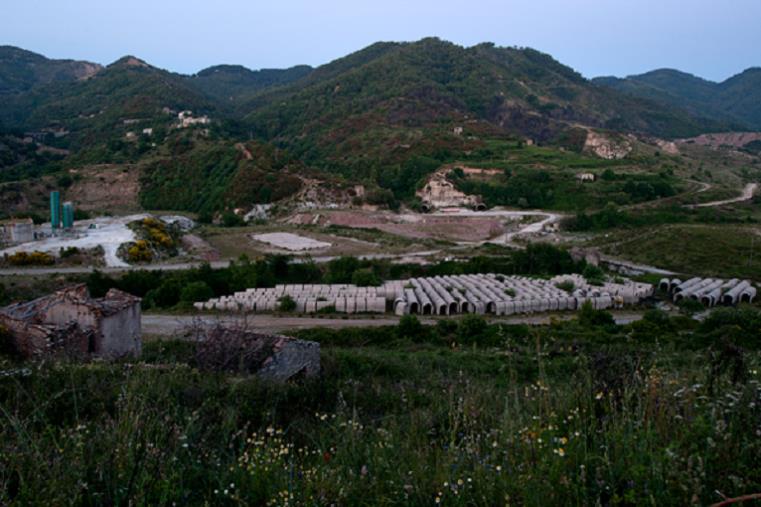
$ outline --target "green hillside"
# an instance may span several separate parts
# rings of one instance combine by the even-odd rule
[[[327,163],[345,163],[358,150],[364,152],[368,135],[376,145],[390,146],[414,144],[424,133],[449,131],[454,126],[483,122],[504,133],[530,137],[541,142],[552,142],[573,123],[614,130],[643,132],[666,137],[686,136],[722,128],[719,124],[697,118],[679,109],[666,109],[649,101],[627,96],[591,83],[576,72],[546,55],[532,49],[502,48],[487,44],[466,48],[430,37],[414,43],[382,43],[318,68],[304,80],[262,94],[250,103],[252,111],[245,119],[260,137],[288,146],[310,160],[321,160]]]
[[[101,69],[100,65],[88,62],[69,60],[53,60],[32,52],[10,46],[0,46],[0,95],[13,94],[27,91],[35,87],[56,82],[71,82],[91,76]]]
[[[677,107],[687,110],[696,115],[707,117],[718,121],[731,122],[732,126],[730,130],[761,129],[761,68],[751,68],[720,83],[710,81],[672,69],[660,69],[640,75],[631,76],[624,78],[607,77],[595,78],[593,82],[631,96],[643,98],[657,102],[668,107]]]
[[[260,91],[271,87],[288,84],[306,76],[314,69],[306,65],[295,66],[287,69],[264,69],[253,71],[239,65],[218,65],[203,70],[187,79],[189,84],[209,96],[220,101],[234,104],[241,101],[249,99]]]

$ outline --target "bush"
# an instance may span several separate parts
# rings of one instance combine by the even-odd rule
[[[680,300],[677,304],[681,312],[687,315],[692,315],[701,311],[705,310],[705,306],[698,300],[687,297]]]
[[[8,263],[15,266],[24,266],[37,265],[41,266],[54,264],[55,260],[53,256],[45,252],[35,251],[30,253],[21,251],[6,257]]]
[[[403,315],[401,318],[397,327],[397,336],[400,338],[418,342],[419,341],[423,341],[426,335],[425,328],[416,316],[412,315]]]
[[[289,295],[285,295],[278,299],[278,310],[285,312],[291,312],[296,311],[297,305],[294,299]]]
[[[127,258],[128,262],[133,263],[150,262],[153,258],[153,254],[146,240],[139,240],[130,245],[127,250]]]
[[[481,342],[485,340],[485,334],[488,328],[488,324],[484,318],[478,315],[470,314],[460,319],[458,323],[456,336],[458,341],[463,344],[471,344]]]
[[[206,301],[214,297],[214,292],[205,281],[197,281],[190,283],[183,288],[180,294],[180,301],[189,303]]]
[[[586,281],[592,285],[602,285],[605,280],[605,275],[602,269],[596,266],[589,264],[583,269],[582,275],[586,280]]]
[[[567,281],[560,282],[554,285],[559,289],[563,290],[566,292],[570,294],[571,293],[575,290],[575,286],[574,282],[570,280],[565,280]]]
[[[362,268],[364,269],[359,269],[353,273],[351,279],[351,283],[358,286],[380,286],[382,282],[379,277],[375,274],[371,268]]]
[[[231,211],[227,211],[222,214],[221,220],[224,227],[236,227],[245,225],[245,222],[243,218]]]
[[[577,316],[578,323],[585,327],[611,327],[615,326],[615,320],[609,312],[602,310],[595,310],[590,301],[586,301],[582,306]]]

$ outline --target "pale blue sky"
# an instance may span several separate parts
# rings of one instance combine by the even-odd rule
[[[188,74],[217,63],[237,63],[251,68],[284,67],[302,63],[319,65],[380,40],[414,40],[433,35],[466,46],[486,41],[506,46],[529,46],[548,53],[588,77],[603,75],[627,75],[668,66],[720,81],[751,66],[761,66],[761,0],[456,0],[269,0],[124,0],[3,0],[0,9],[0,44],[16,45],[51,57],[84,59],[107,64],[126,54],[134,54],[157,66]]]

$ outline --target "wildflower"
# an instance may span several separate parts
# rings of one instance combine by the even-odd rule
[[[602,399],[603,395],[603,393],[602,392],[598,392],[595,397],[595,399],[599,400]]]
[[[558,448],[557,452],[559,456],[563,457],[564,455],[565,457],[565,452],[563,448],[561,447],[562,448]]]
[[[497,465],[496,467],[496,471],[499,472],[501,472],[502,468],[501,465]]]

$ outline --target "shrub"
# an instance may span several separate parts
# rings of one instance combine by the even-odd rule
[[[188,284],[183,288],[180,294],[180,301],[187,302],[197,302],[206,301],[215,296],[214,293],[207,283],[203,281],[196,281]]]
[[[221,220],[224,227],[236,227],[245,225],[245,222],[243,218],[231,211],[227,211],[222,214]]]
[[[488,325],[486,321],[483,317],[473,314],[469,314],[459,320],[456,334],[459,342],[463,344],[468,344],[477,343],[484,340]]]
[[[587,281],[589,283],[593,285],[602,285],[605,279],[605,275],[602,269],[596,266],[589,264],[583,269],[582,275]]]
[[[371,268],[363,268],[355,271],[352,275],[351,279],[351,283],[360,286],[380,286],[382,282],[379,277],[375,274]]]
[[[280,311],[287,312],[291,312],[296,311],[297,305],[294,299],[289,295],[285,295],[278,299],[278,307]]]
[[[613,317],[609,312],[602,310],[595,310],[590,301],[586,301],[582,306],[577,316],[577,319],[580,324],[585,327],[602,327],[615,326],[615,321]]]
[[[53,256],[45,252],[36,251],[30,252],[25,252],[17,252],[7,257],[7,262],[12,265],[17,266],[39,265],[41,266],[54,264],[55,260]]]
[[[138,240],[128,247],[127,252],[127,260],[132,263],[149,262],[153,259],[153,254],[149,247],[148,242],[144,240]]]
[[[565,280],[567,281],[560,282],[554,285],[558,288],[567,292],[567,293],[571,293],[575,290],[575,286],[574,282],[570,280]]]
[[[397,336],[400,338],[407,339],[413,341],[423,341],[426,334],[424,326],[415,315],[403,315],[401,318],[397,327]]]

